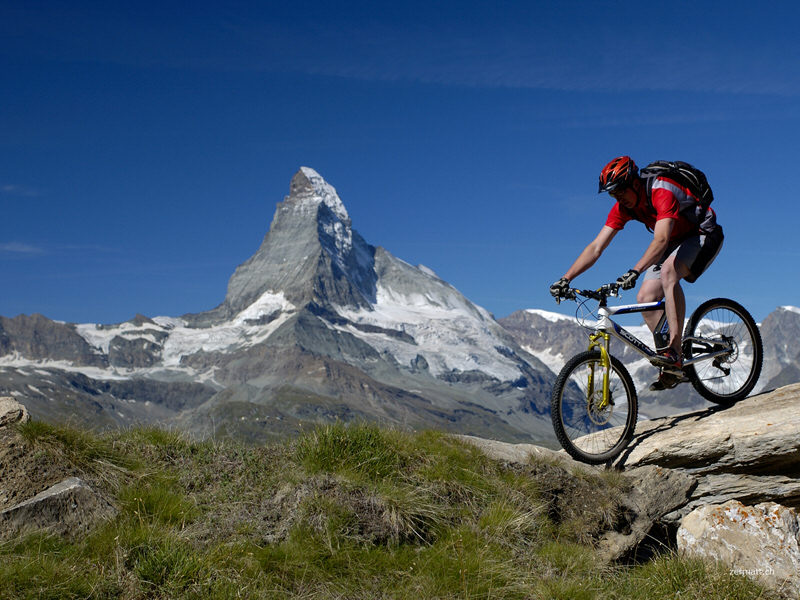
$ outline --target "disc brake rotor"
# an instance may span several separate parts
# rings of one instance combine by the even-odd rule
[[[590,399],[587,408],[587,413],[592,423],[599,426],[608,424],[613,414],[613,403],[610,397],[608,403],[605,407],[600,408],[603,398],[602,390],[596,390]]]

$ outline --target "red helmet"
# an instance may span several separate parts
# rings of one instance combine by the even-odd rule
[[[614,159],[607,164],[601,172],[599,179],[599,189],[598,193],[606,192],[610,192],[630,186],[635,178],[638,177],[638,168],[632,159],[628,156],[622,156]]]

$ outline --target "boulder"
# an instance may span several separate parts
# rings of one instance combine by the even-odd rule
[[[30,420],[29,414],[25,407],[20,403],[16,401],[13,397],[7,396],[5,397],[0,397],[0,428],[15,423],[25,423]]]
[[[0,512],[0,540],[10,538],[24,531],[43,529],[59,535],[72,537],[85,533],[103,519],[114,517],[115,510],[109,503],[78,477],[70,477],[40,493],[32,498]]]
[[[740,502],[732,500],[720,505],[706,505],[696,509],[683,518],[677,534],[678,549],[686,555],[722,563],[730,567],[732,573],[745,575],[757,580],[766,586],[787,596],[795,598],[800,594],[800,517],[795,510],[773,503],[762,503],[755,506],[746,506]]]

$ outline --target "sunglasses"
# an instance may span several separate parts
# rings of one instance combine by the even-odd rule
[[[628,186],[623,186],[609,191],[609,195],[615,199],[619,200],[622,196],[623,197],[626,191],[632,187]]]

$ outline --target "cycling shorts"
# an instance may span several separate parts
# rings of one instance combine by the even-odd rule
[[[714,232],[708,234],[704,233],[686,238],[676,243],[670,244],[660,260],[645,271],[644,280],[660,279],[661,266],[666,259],[673,255],[682,263],[688,267],[691,272],[684,279],[692,284],[713,262],[721,249],[724,238],[722,228],[718,226]]]

